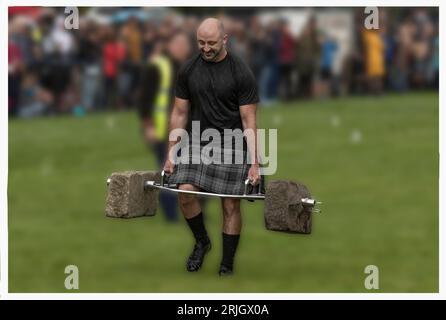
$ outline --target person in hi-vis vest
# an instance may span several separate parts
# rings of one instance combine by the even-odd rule
[[[152,53],[147,62],[143,67],[141,78],[141,82],[139,98],[139,115],[141,119],[144,138],[147,145],[151,147],[157,159],[158,166],[162,167],[164,163],[167,151],[168,133],[168,120],[172,103],[173,91],[173,86],[176,76],[176,72],[181,64],[189,58],[191,53],[191,47],[189,39],[185,34],[179,33],[174,35],[167,41],[159,41],[155,46]],[[168,221],[177,221],[179,220],[177,195],[161,191],[160,196],[161,205]]]

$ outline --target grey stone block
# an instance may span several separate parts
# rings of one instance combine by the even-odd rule
[[[107,217],[126,218],[131,218],[145,216],[155,216],[158,203],[158,189],[144,189],[144,181],[149,180],[159,181],[160,177],[159,173],[154,171],[127,171],[125,172],[113,173],[110,178],[110,182],[108,186],[108,191],[106,199],[106,207],[105,212]]]
[[[267,187],[265,195],[265,205],[264,209],[265,225],[268,230],[307,234],[311,233],[312,217],[312,209],[304,207],[301,202],[301,199],[306,197],[311,198],[310,193],[306,186],[301,183],[281,180],[270,181]]]

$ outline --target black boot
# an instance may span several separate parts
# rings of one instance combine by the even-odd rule
[[[192,253],[189,257],[187,261],[187,269],[189,272],[193,272],[198,271],[201,267],[202,266],[205,255],[210,251],[211,247],[211,243],[209,239],[207,239],[207,242],[201,242],[203,241],[196,242]]]
[[[222,235],[223,241],[223,255],[222,260],[220,265],[219,276],[228,276],[233,274],[233,270],[234,258],[237,248],[240,236],[241,235],[231,235],[223,233]]]
[[[233,269],[224,265],[220,265],[219,276],[229,276],[233,275]]]
[[[204,225],[203,218],[203,214],[199,213],[198,215],[190,219],[186,219],[189,226],[194,235],[196,242],[193,251],[189,257],[187,261],[187,270],[190,272],[198,271],[202,265],[204,258],[206,254],[211,248],[211,244]]]

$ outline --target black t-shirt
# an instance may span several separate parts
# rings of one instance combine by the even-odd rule
[[[239,107],[245,105],[259,103],[256,81],[253,74],[247,65],[239,58],[228,52],[225,58],[218,62],[209,62],[204,60],[199,54],[187,62],[180,68],[177,79],[175,89],[175,96],[179,98],[189,100],[190,108],[187,130],[191,133],[191,125],[192,121],[200,121],[200,133],[209,128],[213,128],[222,133],[224,129],[238,129],[243,130]]]

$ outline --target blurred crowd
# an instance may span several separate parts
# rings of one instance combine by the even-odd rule
[[[141,71],[160,46],[179,32],[186,34],[195,50],[195,31],[203,17],[211,15],[221,18],[229,35],[228,49],[238,55],[249,64],[257,78],[262,106],[268,107],[278,101],[306,98],[322,98],[352,94],[380,94],[387,91],[401,91],[419,89],[437,89],[439,69],[438,11],[423,8],[405,9],[380,9],[379,30],[364,29],[364,9],[255,9],[234,9],[203,14],[198,9],[110,8],[80,8],[79,29],[66,29],[63,8],[40,8],[10,7],[8,37],[8,108],[10,116],[29,117],[62,113],[71,113],[78,115],[101,110],[136,108],[141,78]]]

